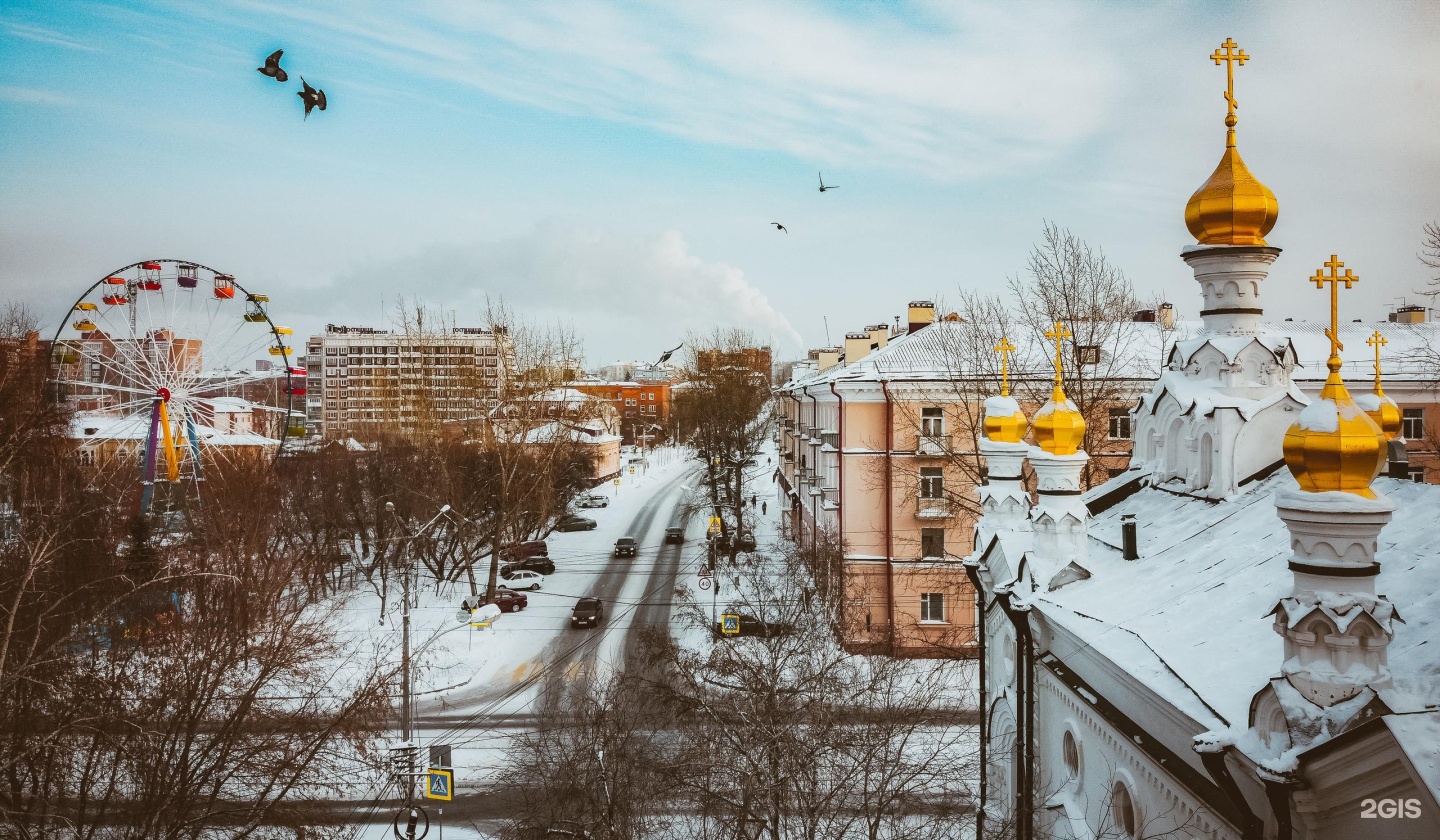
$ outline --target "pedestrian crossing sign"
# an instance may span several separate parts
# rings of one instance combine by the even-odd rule
[[[632,464],[632,466],[629,466],[628,470],[630,475],[634,475],[635,473],[635,468]]]
[[[740,616],[735,614],[722,614],[721,633],[729,635],[737,635],[740,631]]]
[[[426,798],[444,801],[451,801],[453,797],[453,771],[445,769],[431,768],[427,770],[425,794]]]
[[[716,516],[712,516],[709,520],[708,533],[716,536],[722,532],[722,526],[720,517]]]

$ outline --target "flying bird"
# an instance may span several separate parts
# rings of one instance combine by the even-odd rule
[[[781,232],[788,233],[787,227],[778,222],[772,222],[771,224],[777,228]]]
[[[675,348],[665,351],[660,357],[655,366],[664,365],[671,357],[674,353],[683,347],[683,343]]]
[[[283,50],[277,50],[265,59],[264,66],[256,69],[266,76],[274,78],[278,82],[286,82],[288,79],[288,73],[278,65],[283,54]]]
[[[305,116],[306,120],[314,107],[322,111],[326,111],[327,103],[325,92],[309,85],[302,76],[303,91],[297,92],[304,102]]]
[[[823,181],[823,174],[817,173],[819,176],[819,191],[822,193],[828,190],[838,188],[839,185],[825,185]]]

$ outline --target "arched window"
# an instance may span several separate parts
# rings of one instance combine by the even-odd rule
[[[1067,728],[1062,737],[1062,756],[1067,776],[1065,780],[1069,783],[1078,781],[1081,770],[1081,755],[1079,743],[1073,731]]]
[[[1139,821],[1138,815],[1133,797],[1129,787],[1124,781],[1117,779],[1112,787],[1111,804],[1111,816],[1114,827],[1119,836],[1125,840],[1134,840],[1137,836],[1137,829]]]

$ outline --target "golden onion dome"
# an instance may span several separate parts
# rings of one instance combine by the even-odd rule
[[[1278,202],[1272,192],[1252,175],[1241,158],[1235,143],[1235,131],[1233,127],[1227,130],[1227,145],[1219,164],[1208,180],[1197,189],[1186,204],[1185,217],[1187,228],[1201,245],[1266,245],[1264,237],[1274,226],[1278,218]],[[1233,116],[1227,119],[1227,124],[1233,126]]]
[[[1382,391],[1378,390],[1373,393],[1360,395],[1355,401],[1381,430],[1387,441],[1393,440],[1400,435],[1402,427],[1402,413],[1397,403]]]
[[[1333,355],[1328,363],[1330,372],[1319,399],[1303,410],[1298,420],[1287,430],[1283,443],[1284,461],[1302,489],[1311,492],[1342,491],[1373,499],[1377,497],[1369,485],[1385,465],[1387,454],[1386,437],[1381,428],[1352,398],[1339,376],[1340,359]]]
[[[1021,443],[1029,426],[1029,421],[1017,402],[1011,397],[1003,395],[998,397],[987,398],[984,403],[984,433],[986,438],[994,442],[1011,443]]]
[[[1065,394],[1061,385],[1056,383],[1050,399],[1039,410],[1033,420],[1036,444],[1043,450],[1053,455],[1073,455],[1080,449],[1086,429],[1086,423],[1083,416]]]

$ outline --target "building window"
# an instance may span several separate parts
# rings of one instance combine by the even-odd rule
[[[927,437],[941,437],[944,433],[943,410],[937,407],[922,408],[921,427],[921,435]]]
[[[1073,732],[1067,729],[1063,734],[1062,743],[1062,756],[1067,775],[1066,782],[1072,782],[1079,778],[1081,767],[1081,756],[1078,742]]]
[[[920,472],[920,497],[927,499],[942,499],[944,495],[943,467],[921,467]]]
[[[1117,780],[1112,788],[1111,805],[1111,814],[1115,829],[1119,832],[1119,836],[1128,840],[1132,840],[1137,837],[1137,825],[1139,821],[1132,795],[1128,786],[1122,781]]]
[[[1420,407],[1414,408],[1402,408],[1402,436],[1408,440],[1422,440],[1425,436],[1424,409]]]
[[[944,593],[923,593],[920,597],[920,622],[945,622],[944,605]]]
[[[932,557],[939,558],[945,556],[945,528],[921,528],[921,557]]]
[[[1425,483],[1426,479],[1424,467],[1419,467],[1413,466],[1408,468],[1407,473],[1408,477],[1412,482],[1421,483]]]
[[[1122,408],[1110,408],[1109,413],[1109,440],[1128,440],[1132,438],[1130,413],[1128,409]]]
[[[1076,352],[1078,364],[1082,366],[1091,366],[1098,365],[1101,361],[1101,348],[1097,345],[1077,345]]]

